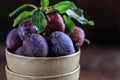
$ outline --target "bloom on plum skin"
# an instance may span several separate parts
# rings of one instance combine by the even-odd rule
[[[38,34],[32,34],[29,36],[25,37],[25,41],[24,39],[23,44],[22,48],[23,46],[23,51],[26,56],[33,57],[46,57],[48,54],[48,45],[44,37]]]
[[[12,29],[8,34],[6,39],[6,43],[7,49],[11,51],[12,52],[13,52],[22,45],[22,41],[19,37],[18,32],[17,34],[17,29],[15,28],[16,29]]]
[[[49,53],[53,56],[62,56],[72,54],[75,52],[74,46],[72,41],[69,36],[62,32],[56,31],[52,33],[49,37],[50,47],[51,53]]]
[[[19,24],[18,29],[18,34],[21,40],[24,40],[25,36],[31,35],[33,33],[37,33],[36,29],[35,28],[32,24],[32,18],[28,18],[24,20]]]
[[[73,42],[76,47],[81,47],[83,44],[85,37],[85,33],[83,29],[77,26],[75,26],[75,28],[73,32],[74,33],[72,33],[69,35]]]

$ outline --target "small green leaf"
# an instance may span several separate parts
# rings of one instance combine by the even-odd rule
[[[71,34],[74,30],[75,25],[74,22],[65,15],[63,15],[63,18],[65,22],[66,26],[66,32],[67,34]]]
[[[33,11],[24,11],[17,16],[14,20],[14,22],[13,27],[14,27],[18,24],[23,20],[31,16],[32,16],[32,15],[35,10],[31,10]]]
[[[20,11],[28,7],[33,7],[31,8],[37,9],[37,7],[31,4],[26,4],[22,5],[9,14],[9,17],[11,17]]]
[[[75,4],[73,2],[67,1],[64,1],[60,2],[52,6],[52,9],[59,12],[60,13],[64,13],[66,10],[71,9],[76,9],[77,8]]]
[[[92,26],[96,25],[93,23],[95,22],[91,20],[87,22],[89,23],[88,24]]]
[[[49,4],[49,0],[40,0],[40,3],[41,7],[47,7]]]
[[[32,23],[36,28],[38,33],[39,33],[43,32],[46,27],[47,23],[46,19],[44,15],[40,10],[39,8],[38,10],[36,10],[33,14],[32,19]]]
[[[89,21],[85,18],[83,14],[83,10],[79,9],[76,9],[72,10],[70,9],[66,11],[66,13],[68,16],[73,18],[79,22],[79,23],[84,24],[88,24],[92,26],[94,25],[94,22],[93,21]]]

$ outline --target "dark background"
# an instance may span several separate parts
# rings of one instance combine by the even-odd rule
[[[120,80],[120,38],[120,0],[70,0],[72,1],[80,8],[84,10],[84,14],[87,19],[94,20],[95,24],[94,28],[88,25],[84,25],[78,24],[76,21],[76,25],[78,25],[82,27],[86,33],[86,38],[90,40],[91,41],[91,45],[86,45],[86,42],[81,49],[81,60],[80,58],[81,69],[80,80]],[[36,5],[39,6],[39,0],[1,0],[0,3],[0,80],[6,80],[5,73],[5,68],[4,70],[6,63],[5,54],[4,49],[5,51],[5,40],[8,33],[13,27],[12,26],[13,20],[16,16],[9,18],[8,15],[11,12],[19,6],[25,3],[31,3]],[[51,5],[62,0],[50,0],[50,5]]]
[[[120,0],[70,0],[72,1],[79,7],[84,10],[84,14],[86,18],[94,20],[95,24],[95,26],[93,27],[88,26],[90,25],[84,25],[76,24],[82,27],[85,30],[86,34],[86,38],[88,38],[92,43],[97,44],[112,46],[115,45],[115,46],[119,46],[120,44],[120,36],[119,38],[120,30],[120,4]],[[16,8],[21,5],[25,3],[31,3],[36,5],[39,6],[39,0],[1,0],[0,3],[0,42],[5,43],[5,40],[8,33],[13,27],[12,28],[13,19],[17,16],[15,16],[11,18],[8,17],[8,14],[14,10]],[[57,2],[61,1],[63,0],[49,0],[51,1],[50,4],[51,5]]]

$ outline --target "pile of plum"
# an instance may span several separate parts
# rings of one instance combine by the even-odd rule
[[[51,56],[53,57],[58,56],[62,56],[72,54],[75,52],[76,52],[76,47],[81,47],[84,41],[85,35],[83,29],[77,26],[75,26],[74,31],[70,34],[69,35],[65,33],[66,31],[65,24],[63,19],[59,13],[55,12],[50,12],[45,14],[45,17],[47,21],[47,25],[45,29],[42,33],[38,34],[35,27],[32,24],[32,18],[30,17],[26,19],[19,23],[18,27],[11,30],[8,34],[6,40],[6,45],[8,50],[13,53],[20,55],[32,57],[44,57]]]

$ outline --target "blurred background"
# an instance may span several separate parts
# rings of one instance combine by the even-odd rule
[[[120,80],[119,73],[120,75],[120,63],[119,65],[120,58],[119,60],[120,54],[120,8],[120,0],[69,0],[75,3],[78,7],[84,10],[84,14],[86,18],[90,20],[94,20],[95,24],[94,28],[88,25],[84,25],[78,24],[76,21],[76,25],[81,26],[84,30],[86,33],[86,38],[90,40],[92,44],[88,45],[85,42],[84,44],[81,48],[82,50],[80,63],[81,65],[81,71],[80,80]],[[4,48],[5,50],[5,40],[8,33],[12,28],[13,30],[12,23],[13,25],[13,20],[16,16],[9,18],[8,15],[11,12],[19,6],[25,3],[31,3],[36,5],[39,6],[39,0],[1,0],[0,3],[0,71],[4,73],[0,73],[0,80],[5,80],[4,65],[6,64],[5,59]],[[55,3],[64,0],[50,0],[50,5],[51,5]]]

